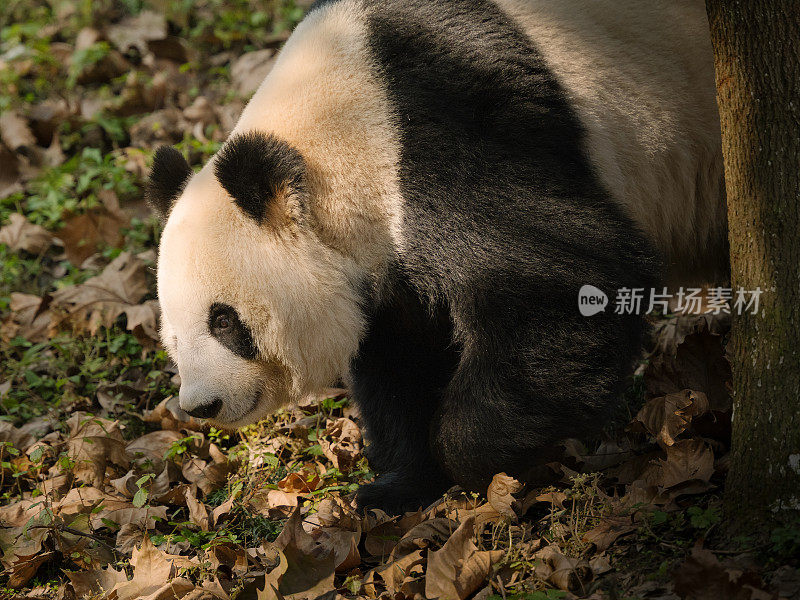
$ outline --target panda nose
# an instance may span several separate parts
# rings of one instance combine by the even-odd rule
[[[221,398],[214,398],[210,403],[202,404],[186,411],[190,415],[197,418],[207,419],[212,418],[218,415],[222,408],[223,403]]]

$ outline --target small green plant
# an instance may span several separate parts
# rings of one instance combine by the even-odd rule
[[[218,445],[223,445],[230,441],[230,435],[222,430],[217,429],[211,426],[208,435],[209,441]]]
[[[784,525],[773,530],[770,536],[771,552],[780,557],[797,557],[800,553],[800,517],[796,517]]]
[[[25,213],[29,220],[50,229],[57,229],[63,222],[64,215],[68,213],[81,213],[101,205],[98,195],[101,190],[112,190],[121,198],[135,194],[138,190],[133,177],[117,160],[113,154],[103,155],[100,149],[87,147],[60,166],[46,171],[37,179],[30,184],[30,193],[25,204]]]
[[[689,521],[692,527],[696,529],[707,529],[721,522],[721,513],[717,507],[708,507],[704,509],[698,506],[693,506],[688,508],[686,512],[689,517]]]
[[[358,595],[358,594],[363,586],[363,582],[362,578],[354,575],[350,575],[343,582],[342,586],[349,591],[354,595]]]
[[[167,460],[173,459],[181,456],[188,451],[193,442],[202,440],[198,435],[190,435],[172,443],[170,447],[164,455],[164,459]]]
[[[147,489],[145,488],[146,484],[155,478],[155,474],[151,473],[139,478],[136,482],[138,489],[132,500],[133,507],[140,508],[147,504],[149,493]]]

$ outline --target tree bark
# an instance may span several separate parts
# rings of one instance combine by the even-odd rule
[[[734,527],[754,533],[768,533],[770,527],[800,509],[800,7],[796,0],[706,0],[714,53],[723,144],[733,288],[764,289],[757,314],[734,314],[729,353],[733,367],[734,401],[732,450],[725,496],[726,513]]]

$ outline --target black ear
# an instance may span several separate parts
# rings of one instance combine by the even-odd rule
[[[304,206],[302,200],[305,195],[305,163],[300,153],[285,142],[272,135],[259,132],[248,132],[234,136],[229,140],[217,155],[215,161],[215,175],[220,183],[244,213],[261,225],[267,221],[278,223],[289,219],[297,221],[303,217]]]
[[[193,172],[191,168],[181,153],[175,148],[168,146],[161,146],[155,151],[153,163],[146,188],[146,200],[162,221],[165,221],[171,209]]]

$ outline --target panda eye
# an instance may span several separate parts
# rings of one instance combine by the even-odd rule
[[[209,334],[231,351],[241,357],[253,361],[258,355],[258,351],[255,345],[251,331],[242,321],[237,312],[232,306],[220,303],[214,303],[209,308],[207,325]]]
[[[221,330],[225,330],[230,328],[231,324],[230,320],[228,316],[224,314],[219,314],[214,318],[213,325],[215,329]]]

